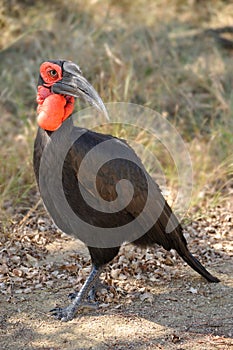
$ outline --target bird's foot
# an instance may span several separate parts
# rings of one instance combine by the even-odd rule
[[[71,304],[66,307],[62,308],[57,307],[51,310],[52,315],[57,319],[61,320],[62,321],[68,321],[73,319],[77,311],[84,308],[92,308],[96,309],[99,305],[96,303],[91,302],[87,299],[89,299],[88,295],[92,287],[97,283],[99,276],[101,272],[101,269],[96,267],[93,265],[92,269],[89,275],[84,284],[79,292],[74,294],[70,296],[73,300]]]
[[[60,307],[52,308],[54,309],[50,310],[51,314],[54,318],[62,321],[65,322],[72,320],[77,312],[78,311],[84,309],[96,309],[98,308],[98,304],[96,303],[84,302],[80,302],[80,303],[73,305],[75,304],[71,304],[66,307],[62,308]]]

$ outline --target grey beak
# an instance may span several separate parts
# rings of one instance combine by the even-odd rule
[[[66,60],[63,64],[63,78],[52,86],[52,92],[59,94],[67,95],[82,99],[102,112],[109,121],[108,113],[102,100],[94,88],[83,76],[79,67],[75,63]]]

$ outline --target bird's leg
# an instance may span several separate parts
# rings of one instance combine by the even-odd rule
[[[96,293],[102,290],[103,289],[107,290],[108,291],[110,290],[110,286],[104,283],[99,279],[101,278],[98,278],[98,279],[91,289],[89,293],[88,298],[91,301],[95,301],[96,299]]]
[[[86,302],[85,301],[88,297],[89,292],[96,283],[96,282],[99,278],[99,276],[102,271],[102,269],[95,266],[93,266],[91,271],[89,275],[81,289],[77,294],[71,304],[66,307],[62,308],[57,307],[51,310],[52,315],[56,318],[61,320],[62,321],[68,321],[73,319],[77,310],[88,306],[92,306]]]
[[[110,288],[110,286],[102,282],[99,277],[98,278],[95,283],[90,290],[88,296],[88,300],[92,301],[94,302],[96,298],[96,293],[102,290],[102,289],[106,289],[108,291]],[[80,292],[73,292],[69,294],[68,297],[70,300],[74,300],[78,294]]]

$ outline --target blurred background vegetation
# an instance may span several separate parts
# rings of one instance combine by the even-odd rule
[[[231,1],[171,0],[121,0],[117,1],[77,0],[34,1],[30,0],[1,1],[0,10],[0,104],[1,114],[0,143],[0,213],[3,222],[9,222],[18,209],[24,215],[35,203],[36,189],[32,167],[32,151],[36,128],[36,104],[35,100],[39,66],[43,60],[61,58],[69,59],[79,64],[85,76],[96,88],[104,102],[120,101],[137,103],[156,110],[175,125],[186,142],[192,158],[195,184],[193,194],[192,205],[200,208],[223,203],[231,199],[233,187],[233,89],[233,5]],[[167,172],[169,183],[173,183],[173,169]],[[118,129],[114,131],[121,137],[123,131]]]

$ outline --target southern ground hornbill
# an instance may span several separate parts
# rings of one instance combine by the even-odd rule
[[[38,107],[38,130],[34,147],[34,169],[37,181],[43,200],[55,223],[61,230],[82,239],[87,246],[90,253],[92,264],[92,269],[89,276],[80,291],[74,294],[72,302],[66,307],[51,309],[53,316],[64,321],[72,320],[76,311],[91,301],[99,282],[99,276],[105,264],[109,263],[118,253],[121,244],[125,241],[129,241],[138,246],[144,247],[156,244],[162,245],[166,250],[175,249],[185,262],[210,282],[219,282],[219,279],[211,275],[189,251],[180,224],[162,195],[157,184],[152,180],[133,150],[125,141],[114,137],[74,126],[71,115],[74,107],[75,98],[81,98],[106,114],[106,110],[102,101],[98,94],[83,76],[78,66],[72,62],[64,60],[52,60],[43,63],[40,68],[37,97]],[[55,169],[60,157],[64,156],[59,151],[71,136],[72,141],[62,163],[62,169],[61,182],[64,195],[72,211],[80,221],[86,223],[75,226],[70,224],[71,219],[59,206],[64,199],[56,191],[57,174]],[[128,197],[129,191],[125,191],[122,179],[126,179],[133,185],[133,195],[124,207],[120,207],[117,211],[106,210],[106,204],[110,204],[116,200],[120,192],[122,197]],[[96,148],[95,155],[89,157],[89,168],[82,170],[84,179],[78,175],[83,158]],[[94,179],[92,171],[104,154],[108,160],[98,171]],[[129,232],[123,230],[123,234],[114,239],[114,229],[125,228],[133,222],[134,226]],[[41,165],[44,154],[50,144],[54,144],[52,156],[45,156]],[[46,192],[52,185],[55,189],[55,194],[51,195]],[[115,148],[123,156],[114,157]],[[99,195],[105,204],[105,210],[101,206],[101,201]],[[107,232],[102,237],[102,228]],[[172,229],[166,230],[170,222]],[[101,144],[105,146],[97,150]],[[93,189],[98,190],[98,196]],[[85,196],[90,199],[87,203]]]

